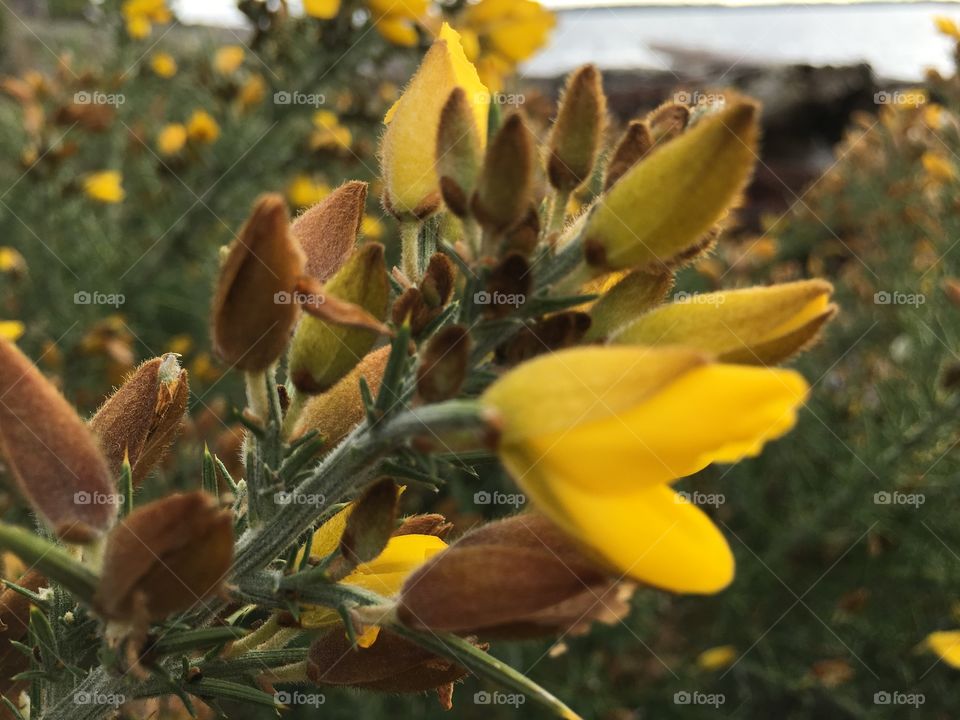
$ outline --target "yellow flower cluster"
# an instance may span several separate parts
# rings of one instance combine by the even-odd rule
[[[166,0],[124,0],[120,10],[125,21],[126,29],[129,36],[135,39],[144,39],[150,35],[154,24],[166,24],[172,21],[172,14],[166,4]]]

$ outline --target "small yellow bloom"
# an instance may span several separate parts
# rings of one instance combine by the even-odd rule
[[[244,61],[245,53],[243,47],[236,45],[227,45],[217,49],[214,55],[213,62],[213,66],[216,72],[224,76],[232,74],[237,71]]]
[[[430,49],[404,93],[387,114],[385,121],[387,128],[382,144],[383,169],[387,187],[386,194],[389,206],[395,214],[422,217],[431,214],[440,204],[439,181],[436,170],[436,143],[441,111],[452,91],[458,87],[463,88],[473,113],[481,143],[486,143],[489,92],[481,82],[476,70],[466,57],[457,33],[445,23],[437,40]]]
[[[126,21],[126,29],[129,36],[134,39],[138,40],[146,38],[151,34],[152,25],[147,17],[140,15],[130,16]]]
[[[158,76],[164,78],[170,78],[177,74],[178,67],[176,61],[173,56],[165,52],[154,52],[150,59],[150,66],[153,72]]]
[[[187,129],[182,123],[170,123],[163,127],[157,137],[157,147],[160,154],[166,156],[174,155],[180,152],[186,143],[187,137]]]
[[[733,663],[737,656],[737,652],[734,646],[730,645],[725,645],[708,649],[699,654],[696,660],[696,664],[700,669],[708,671],[714,671],[726,668]]]
[[[332,19],[338,14],[341,4],[341,0],[304,0],[304,12],[310,16],[319,19]]]
[[[960,40],[960,27],[951,19],[944,16],[936,16],[934,19],[935,26],[939,32],[956,40]]]
[[[349,148],[352,142],[352,133],[348,128],[340,124],[339,119],[331,110],[317,110],[313,116],[313,122],[315,129],[311,136],[310,144],[313,149],[328,149]]]
[[[120,202],[126,197],[122,184],[122,174],[118,171],[109,170],[92,173],[86,176],[83,182],[83,188],[88,197],[103,203],[111,204]]]
[[[190,335],[186,334],[180,334],[171,338],[169,342],[167,351],[181,356],[189,353],[193,348],[194,342]]]
[[[21,253],[13,247],[5,246],[0,246],[0,272],[9,273],[21,273],[26,270],[26,262]]]
[[[940,631],[931,633],[926,639],[926,644],[928,648],[942,659],[949,665],[954,668],[960,669],[960,630],[954,630],[952,631]]]
[[[928,177],[933,181],[937,183],[945,183],[953,181],[957,178],[957,172],[956,168],[952,162],[941,154],[932,151],[928,151],[922,154],[921,161],[922,165]]]
[[[125,20],[127,32],[133,39],[142,39],[150,35],[153,23],[162,24],[169,23],[172,19],[172,15],[166,4],[166,0],[125,0],[121,7],[121,13]]]
[[[217,122],[210,114],[203,110],[195,110],[187,122],[187,129],[188,137],[192,140],[210,144],[216,141],[220,134],[220,128]]]
[[[506,469],[543,514],[618,572],[641,582],[677,592],[708,593],[720,591],[731,581],[734,569],[733,557],[723,536],[703,512],[669,487],[671,481],[691,474],[714,462],[731,463],[759,453],[765,443],[790,430],[808,390],[805,380],[793,371],[714,363],[695,350],[680,347],[658,348],[587,347],[561,351],[524,363],[500,378],[482,396],[483,404],[498,413],[502,428],[498,453]]]
[[[377,31],[384,39],[393,44],[402,47],[415,47],[419,39],[415,24],[404,18],[398,17],[387,16],[374,20],[374,26]]]
[[[288,186],[286,194],[289,201],[293,207],[302,208],[309,207],[319,202],[330,194],[331,189],[328,184],[316,181],[307,174],[298,174]]]
[[[361,233],[363,237],[373,240],[378,240],[383,237],[385,230],[383,222],[377,217],[370,215],[364,215],[361,224]]]
[[[25,331],[25,327],[23,323],[19,321],[0,321],[0,338],[7,341],[14,342],[21,338]]]
[[[262,74],[256,73],[249,77],[240,88],[237,96],[237,100],[242,110],[246,110],[261,103],[267,93],[267,86]]]

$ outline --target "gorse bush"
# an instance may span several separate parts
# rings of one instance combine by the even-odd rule
[[[799,373],[774,367],[810,345],[834,313],[829,283],[816,280],[667,299],[676,269],[712,248],[755,165],[759,107],[739,96],[716,108],[668,104],[632,124],[613,147],[605,147],[606,105],[598,71],[589,65],[571,74],[550,130],[539,143],[522,113],[500,114],[456,30],[445,24],[400,98],[387,113],[380,148],[383,205],[397,221],[402,258],[391,270],[384,245],[359,238],[369,198],[366,182],[347,181],[290,223],[284,198],[272,192],[261,196],[221,258],[210,313],[212,347],[247,384],[241,469],[206,451],[193,489],[144,502],[152,471],[174,440],[190,394],[188,373],[171,353],[141,364],[86,423],[12,342],[0,344],[0,442],[10,476],[38,521],[39,531],[2,523],[0,544],[30,570],[6,569],[3,661],[7,712],[39,718],[100,718],[124,703],[174,695],[188,708],[238,701],[268,708],[322,703],[321,687],[342,686],[392,694],[435,691],[442,707],[455,704],[454,684],[469,673],[485,679],[504,697],[576,718],[566,703],[487,652],[490,639],[564,635],[623,618],[638,584],[674,593],[715,594],[733,581],[735,561],[726,540],[692,495],[674,491],[670,484],[713,463],[735,463],[791,429],[809,388]],[[473,474],[482,494],[491,461],[503,467],[530,508],[448,542],[451,525],[439,514],[399,516],[398,497]],[[119,184],[110,176],[87,178],[86,195],[118,200]],[[571,217],[571,197],[589,182],[599,191],[585,210]],[[190,134],[213,137],[213,123],[189,121]],[[138,35],[151,20],[128,16],[128,29]]]

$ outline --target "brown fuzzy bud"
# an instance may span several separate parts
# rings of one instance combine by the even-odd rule
[[[317,430],[323,439],[327,450],[337,445],[365,416],[365,410],[359,387],[359,378],[364,377],[374,397],[378,393],[390,352],[390,347],[383,347],[365,356],[353,370],[326,392],[309,399],[298,420],[293,433],[293,438],[297,438],[312,430]]]
[[[547,166],[549,180],[553,187],[565,192],[572,192],[590,177],[596,161],[606,123],[606,99],[603,91],[601,74],[594,65],[586,65],[573,72],[569,78],[561,100],[557,118],[554,123],[549,140],[550,153]]]
[[[482,158],[482,146],[473,111],[463,88],[457,87],[452,91],[441,112],[437,138],[436,158],[441,193],[449,211],[462,218],[468,214],[469,200],[479,175]]]
[[[469,333],[464,326],[454,325],[445,328],[431,338],[424,352],[417,374],[417,390],[420,397],[424,402],[431,403],[438,402],[456,397],[459,393],[466,378],[471,346]]]
[[[304,251],[306,258],[305,270],[312,277],[321,282],[329,280],[343,264],[354,250],[364,214],[367,194],[367,182],[349,181],[303,213],[292,224],[290,230]]]
[[[452,296],[455,287],[456,275],[456,270],[452,260],[442,253],[434,253],[430,258],[428,265],[420,284],[421,293],[426,304],[431,308],[441,308],[447,304]]]
[[[336,629],[313,642],[310,647],[307,665],[307,675],[313,683],[340,686],[348,686],[391,693],[424,692],[454,682],[468,674],[465,669],[387,631],[382,629],[373,645],[367,648],[353,648],[342,629]]]
[[[630,123],[613,152],[607,166],[604,189],[608,190],[631,168],[649,152],[653,145],[653,139],[648,127],[644,122],[635,120]]]
[[[400,594],[397,615],[401,622],[415,629],[464,633],[482,633],[492,636],[513,636],[556,633],[580,626],[592,619],[609,620],[612,607],[596,602],[596,597],[607,593],[612,584],[603,570],[579,551],[574,542],[539,514],[523,514],[483,526],[431,558],[407,579]],[[624,606],[615,608],[612,616],[627,612]],[[589,593],[594,603],[584,604],[583,599]]]
[[[690,109],[685,105],[674,102],[667,102],[650,112],[645,119],[655,146],[664,143],[680,135],[687,127],[690,117]]]
[[[189,392],[187,371],[181,369],[175,355],[169,354],[141,364],[103,405],[89,422],[101,445],[112,473],[118,477],[125,456],[129,457],[135,486],[139,484],[159,462],[180,430],[186,409]]]
[[[413,534],[422,535],[433,535],[442,539],[446,537],[449,532],[453,527],[453,523],[448,522],[444,516],[436,513],[427,513],[408,517],[403,519],[399,527],[394,531],[393,536],[409,535]]]
[[[536,248],[539,242],[541,226],[539,215],[535,206],[531,205],[521,221],[510,229],[506,234],[503,241],[501,255],[516,253],[528,258]]]
[[[373,560],[382,552],[394,531],[399,497],[398,489],[393,479],[385,478],[372,485],[353,505],[340,541],[340,553],[354,567],[359,564]]]
[[[577,311],[567,311],[553,314],[521,329],[511,340],[497,348],[497,361],[507,365],[515,365],[547,352],[551,352],[579,344],[591,326],[590,316],[585,313]]]
[[[213,338],[215,349],[224,361],[242,370],[254,372],[264,370],[278,359],[286,346],[298,312],[297,306],[289,300],[297,279],[303,273],[304,259],[303,254],[289,232],[287,214],[283,199],[277,195],[266,195],[259,199],[249,219],[230,247],[220,272],[212,310]]]
[[[220,590],[232,565],[234,544],[233,517],[230,510],[220,508],[216,499],[202,491],[183,494],[175,494],[136,509],[111,531],[106,543],[100,585],[94,600],[95,609],[106,619],[139,623],[161,620],[173,613],[190,609]]]
[[[472,199],[472,210],[479,223],[486,229],[495,233],[502,233],[523,219],[531,200],[533,186],[534,154],[534,140],[521,115],[515,113],[507,120],[488,146],[481,176]]]
[[[26,501],[59,536],[71,542],[82,543],[90,542],[108,529],[114,520],[117,510],[113,479],[106,460],[94,435],[64,398],[17,347],[6,341],[0,341],[0,448],[13,478]]]
[[[487,295],[483,310],[488,316],[497,317],[502,317],[511,313],[518,307],[524,304],[532,286],[533,276],[528,261],[522,256],[512,252],[504,258],[490,273],[487,284]]]

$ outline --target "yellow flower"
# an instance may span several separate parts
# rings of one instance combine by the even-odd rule
[[[26,262],[21,253],[13,247],[5,246],[0,246],[0,272],[9,273],[21,273],[26,270]]]
[[[957,172],[956,168],[952,162],[941,154],[932,151],[928,151],[922,154],[921,161],[922,165],[928,177],[935,183],[944,183],[954,181],[957,177]]]
[[[187,129],[182,123],[170,123],[163,127],[157,137],[157,147],[160,154],[166,156],[174,155],[180,152],[187,140]]]
[[[171,78],[177,73],[178,67],[176,61],[173,56],[165,52],[157,52],[152,54],[150,61],[150,66],[153,72],[158,76],[164,78]]]
[[[498,413],[502,428],[498,454],[507,470],[542,513],[616,571],[641,582],[677,592],[709,593],[721,590],[732,580],[734,558],[723,536],[703,512],[669,487],[671,481],[691,474],[714,462],[730,463],[758,454],[766,442],[782,435],[795,424],[797,409],[807,394],[807,383],[794,371],[714,363],[692,348],[586,347],[557,352],[520,365],[492,385],[481,398],[484,405]]]
[[[246,110],[262,102],[267,92],[267,86],[262,74],[256,73],[249,77],[240,88],[237,96],[237,100],[242,110]]]
[[[385,231],[384,225],[380,219],[371,215],[364,215],[361,222],[361,233],[363,237],[372,240],[377,240],[381,239]]]
[[[433,535],[410,534],[391,537],[380,555],[370,562],[360,564],[340,582],[374,592],[388,598],[398,594],[406,578],[428,559],[448,546],[444,541]],[[353,506],[349,505],[318,529],[312,538],[310,554],[316,557],[326,557],[336,549]],[[301,614],[301,622],[304,627],[313,629],[331,627],[339,622],[339,615],[335,610],[319,606],[305,605]],[[371,627],[358,638],[358,644],[362,647],[369,647],[376,639],[379,632],[379,627]],[[302,558],[302,549],[296,561]]]
[[[449,25],[444,24],[437,40],[430,49],[404,93],[387,114],[385,121],[387,128],[382,141],[383,170],[386,183],[386,198],[392,213],[403,216],[425,217],[438,208],[440,203],[439,182],[435,168],[437,136],[442,109],[454,88],[463,88],[471,107],[481,143],[486,142],[489,93],[480,80],[475,67],[468,60],[460,43],[459,36]]]
[[[21,338],[25,331],[25,327],[23,323],[19,321],[11,321],[0,321],[0,338],[7,341],[14,342]]]
[[[341,4],[341,0],[304,0],[304,12],[309,16],[320,19],[332,19],[338,14]]]
[[[218,139],[220,132],[220,128],[216,121],[210,114],[203,110],[195,110],[187,122],[187,129],[188,137],[193,140],[205,143],[213,143]]]
[[[169,23],[172,19],[172,15],[166,4],[166,0],[125,0],[121,7],[121,13],[125,21],[128,34],[135,39],[142,39],[150,35],[153,23],[162,24]]]
[[[960,669],[960,630],[954,630],[952,631],[940,631],[931,633],[926,639],[926,646],[952,667]]]
[[[287,189],[287,197],[292,206],[300,208],[310,207],[323,199],[330,194],[331,189],[329,185],[323,182],[318,182],[312,179],[309,175],[299,174],[292,180]]]
[[[118,171],[109,170],[92,173],[86,176],[83,182],[84,192],[91,198],[100,202],[109,204],[118,203],[124,199],[125,195],[122,185],[122,174]]]
[[[944,16],[936,16],[934,19],[935,26],[939,32],[956,40],[960,40],[960,27],[951,19]]]
[[[417,27],[418,22],[425,17],[429,8],[429,0],[367,0],[367,5],[373,16],[374,27],[384,39],[393,44],[405,47],[412,47],[418,44],[419,38]]]
[[[227,45],[217,49],[214,55],[213,62],[213,66],[216,72],[222,75],[231,75],[242,65],[245,55],[243,47],[236,45]]]
[[[458,20],[458,29],[471,39],[464,44],[470,58],[476,61],[483,80],[492,90],[499,90],[502,86],[504,77],[512,72],[516,65],[534,55],[545,43],[556,22],[555,16],[538,2],[531,0],[482,0],[476,4],[468,5]]]
[[[696,660],[697,666],[701,669],[709,671],[714,671],[728,667],[737,658],[737,652],[733,645],[725,645],[707,649],[701,653]]]
[[[315,129],[311,136],[310,144],[313,149],[328,149],[349,148],[352,142],[352,134],[348,127],[341,125],[336,114],[328,110],[317,110],[313,116],[313,122]]]

